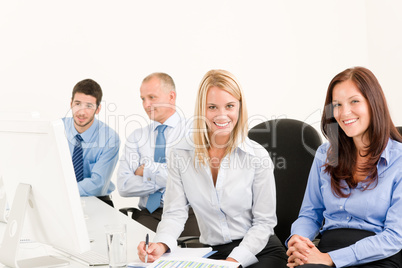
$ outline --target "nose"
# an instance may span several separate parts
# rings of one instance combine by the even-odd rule
[[[223,109],[218,109],[218,112],[216,114],[216,119],[227,119],[228,117],[228,113],[230,113],[226,110],[228,109],[221,108]]]
[[[80,115],[84,114],[85,110],[85,108],[84,107],[76,106],[75,113],[76,114]]]
[[[345,105],[344,108],[345,109],[341,112],[345,115],[349,115],[351,112],[351,110],[349,105]]]
[[[150,107],[150,101],[146,99],[144,99],[143,102],[143,106],[145,109]]]
[[[345,116],[349,116],[347,115],[351,114],[351,107],[348,105],[342,105],[340,109],[339,108],[339,112],[338,116],[340,117]]]

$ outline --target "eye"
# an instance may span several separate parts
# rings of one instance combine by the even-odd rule
[[[352,100],[351,103],[359,103],[359,100]]]
[[[336,108],[340,106],[340,104],[338,103],[334,103],[332,104],[334,108]]]
[[[94,109],[95,106],[92,104],[87,104],[86,107],[88,109]]]
[[[209,108],[207,109],[212,109],[210,110],[216,109],[216,106],[212,105],[207,107]]]
[[[229,109],[233,108],[235,106],[232,104],[228,104],[226,107]]]

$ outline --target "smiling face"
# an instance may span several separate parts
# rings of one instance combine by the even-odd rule
[[[148,81],[142,83],[140,90],[140,96],[142,100],[143,107],[150,119],[158,122],[162,124],[175,112],[175,101],[176,95],[174,91],[167,92],[163,89],[159,78],[154,77]]]
[[[70,105],[71,107],[74,121],[74,125],[76,129],[79,133],[82,133],[88,129],[92,124],[94,120],[95,115],[99,113],[100,109],[96,104],[96,98],[90,95],[85,95],[87,94],[77,92],[72,100]]]
[[[347,80],[338,84],[333,88],[332,97],[333,110],[334,116],[339,125],[348,137],[352,137],[357,146],[363,142],[363,144],[367,144],[366,138],[364,135],[370,124],[370,120],[371,118],[369,105],[367,99],[362,94],[353,81]]]
[[[209,133],[210,137],[229,138],[231,133],[236,125],[239,117],[240,102],[236,98],[226,91],[218,87],[214,86],[208,90],[206,100],[206,111],[205,116],[206,116]]]

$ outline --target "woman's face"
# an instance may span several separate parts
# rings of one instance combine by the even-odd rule
[[[226,136],[229,137],[235,126],[237,122],[239,117],[240,103],[236,98],[226,91],[218,87],[214,86],[209,89],[207,93],[206,104],[206,116],[208,128],[211,137],[222,137]]]
[[[364,142],[363,137],[364,132],[369,128],[371,118],[369,106],[368,102],[352,80],[347,80],[336,85],[333,90],[332,95],[333,112],[335,118],[339,125],[348,137],[352,137],[355,142]]]

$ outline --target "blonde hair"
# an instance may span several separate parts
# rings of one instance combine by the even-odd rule
[[[207,96],[208,91],[210,88],[215,86],[227,92],[237,99],[240,104],[239,117],[236,125],[230,135],[230,137],[226,147],[225,155],[229,154],[237,147],[239,142],[243,142],[247,136],[248,130],[248,117],[246,105],[243,92],[240,84],[234,76],[234,75],[227,71],[223,70],[209,70],[204,76],[200,83],[196,101],[194,126],[195,130],[193,136],[194,137],[195,153],[194,163],[205,164],[207,159],[209,158],[208,149],[211,144],[208,134],[208,127],[205,120]]]

